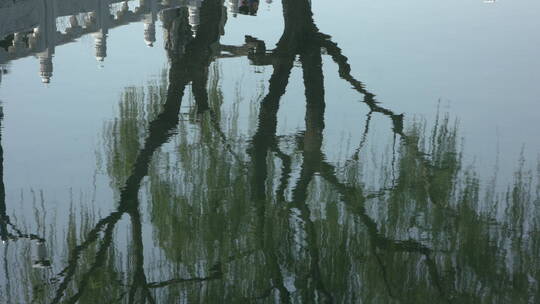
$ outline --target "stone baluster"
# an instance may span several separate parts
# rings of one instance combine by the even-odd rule
[[[200,7],[203,1],[199,0],[190,0],[188,5],[189,21],[193,35],[193,37],[195,37],[197,33],[198,28],[200,24]]]
[[[239,11],[239,0],[229,0],[228,3],[228,9],[229,13],[231,13],[233,17],[236,17]]]
[[[146,0],[145,3],[148,7],[149,13],[145,15],[143,19],[144,27],[144,39],[147,46],[152,47],[156,39],[156,29],[155,24],[157,17],[157,6],[155,0]]]

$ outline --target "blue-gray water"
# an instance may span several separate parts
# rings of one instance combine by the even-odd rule
[[[0,165],[0,303],[538,303],[540,299],[540,145],[537,132],[540,115],[540,2],[533,0],[459,1],[286,0],[278,1],[162,0],[121,1],[109,0],[0,0]]]

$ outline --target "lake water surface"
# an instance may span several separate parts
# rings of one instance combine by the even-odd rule
[[[399,1],[379,0],[225,0],[0,0],[0,303],[540,303],[540,34],[540,2],[536,0]]]

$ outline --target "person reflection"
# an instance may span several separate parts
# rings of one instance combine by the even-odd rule
[[[242,0],[240,1],[239,12],[240,14],[249,15],[255,16],[257,13],[259,5],[259,0]]]

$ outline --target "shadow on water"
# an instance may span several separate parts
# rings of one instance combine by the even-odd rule
[[[527,303],[539,300],[540,255],[538,194],[534,175],[521,161],[512,185],[501,193],[488,187],[485,198],[473,169],[463,168],[458,127],[442,114],[431,128],[419,120],[404,124],[404,116],[382,106],[353,74],[341,48],[315,26],[309,0],[283,0],[284,31],[274,49],[268,50],[265,42],[249,35],[242,46],[221,45],[220,40],[227,17],[221,0],[204,0],[200,9],[200,25],[193,37],[187,8],[162,11],[169,67],[168,78],[145,89],[127,88],[121,100],[119,117],[104,128],[107,169],[118,200],[114,211],[94,222],[89,214],[79,229],[72,213],[68,229],[67,256],[61,269],[45,282],[29,283],[28,292],[36,302],[53,303],[119,302],[136,303],[202,302],[444,303]],[[353,156],[342,165],[328,162],[323,148],[325,124],[323,54],[328,54],[337,65],[339,76],[361,95],[368,112],[365,131]],[[252,65],[273,67],[267,93],[260,102],[256,126],[248,140],[223,127],[222,96],[219,86],[219,67],[215,58],[247,56]],[[296,60],[301,65],[305,95],[305,130],[290,139],[277,137],[278,111]],[[392,139],[399,139],[392,152],[392,166],[381,165],[371,172],[364,172],[366,160],[361,156],[373,114],[380,114],[391,122]],[[5,242],[26,237],[42,243],[42,237],[21,232],[7,216],[3,181],[0,187],[0,235]],[[188,88],[191,88],[195,107],[189,111],[190,120],[182,121],[180,110]],[[124,222],[128,231],[127,252],[121,253],[115,233]],[[147,216],[160,253],[157,257],[147,239],[144,220]],[[363,179],[368,174],[381,176],[381,182],[374,187]]]

